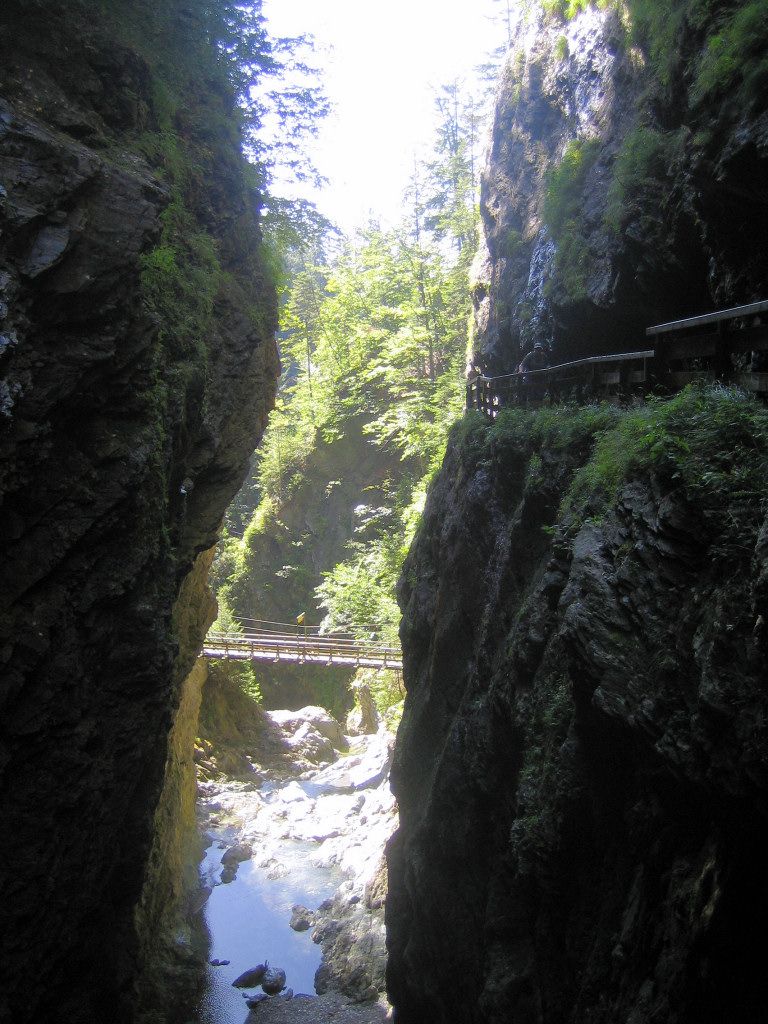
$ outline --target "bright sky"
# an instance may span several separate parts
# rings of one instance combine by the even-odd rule
[[[346,230],[363,223],[371,212],[389,222],[397,217],[400,199],[413,168],[414,154],[430,145],[435,122],[434,99],[436,88],[455,79],[473,81],[473,68],[487,59],[487,54],[505,40],[505,27],[489,18],[501,5],[486,0],[265,0],[263,9],[272,35],[313,34],[318,45],[317,63],[323,67],[325,87],[335,109],[323,124],[314,162],[330,182],[315,200],[321,212]]]

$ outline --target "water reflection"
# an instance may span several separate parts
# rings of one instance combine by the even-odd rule
[[[312,908],[333,894],[341,879],[337,873],[315,866],[308,858],[310,844],[286,841],[280,866],[281,877],[271,878],[251,861],[241,862],[234,882],[220,885],[222,850],[234,842],[234,836],[224,831],[211,834],[214,840],[207,850],[201,869],[203,884],[213,888],[204,912],[211,943],[209,959],[230,960],[228,966],[208,967],[208,984],[197,1013],[199,1024],[242,1024],[248,1012],[241,991],[232,987],[232,981],[246,970],[268,959],[273,966],[284,968],[288,985],[296,992],[314,993],[314,975],[322,957],[320,947],[311,941],[310,932],[296,933],[289,926],[292,905],[299,903]]]

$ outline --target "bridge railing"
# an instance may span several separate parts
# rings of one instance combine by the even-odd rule
[[[610,397],[644,392],[654,386],[675,390],[696,379],[715,379],[728,380],[756,393],[768,393],[768,358],[765,372],[738,366],[738,358],[750,353],[768,353],[768,300],[648,327],[645,334],[653,343],[653,349],[588,357],[540,369],[490,378],[479,375],[467,382],[466,408],[479,410],[492,419],[507,405],[539,404],[545,397],[555,401],[571,396]]]
[[[317,663],[355,665],[397,669],[402,667],[402,656],[399,649],[379,642],[363,642],[348,636],[312,634],[307,636],[302,632],[255,631],[248,633],[227,633],[212,631],[207,635],[202,653],[212,658],[265,660],[302,662],[309,661]]]

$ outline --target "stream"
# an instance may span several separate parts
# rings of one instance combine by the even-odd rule
[[[276,1020],[383,1021],[388,1008],[383,998],[384,948],[383,901],[370,896],[382,875],[383,846],[396,825],[395,805],[387,783],[393,737],[385,731],[361,737],[342,737],[338,723],[318,721],[318,708],[269,713],[272,731],[268,742],[290,756],[275,768],[253,762],[254,782],[230,779],[199,782],[198,817],[206,849],[200,868],[206,930],[210,943],[205,991],[196,1010],[195,1024],[240,1024]],[[258,984],[241,990],[232,984],[242,973],[266,962],[286,972],[286,990],[278,996],[266,997]],[[296,921],[301,931],[291,927],[292,911],[302,908]],[[321,743],[312,735],[325,725]],[[334,759],[329,763],[312,763],[308,758]]]

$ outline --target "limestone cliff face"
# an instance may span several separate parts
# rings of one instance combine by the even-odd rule
[[[764,867],[768,782],[766,666],[766,524],[760,495],[752,499],[748,530],[739,514],[716,521],[668,471],[636,473],[604,512],[589,508],[578,522],[558,518],[558,504],[592,445],[585,437],[558,451],[527,438],[475,425],[462,442],[454,437],[402,580],[404,675],[408,693],[392,773],[402,823],[389,849],[388,990],[401,1024],[612,1023],[729,1024],[758,1017],[767,997],[758,935],[768,906]]]
[[[124,1020],[137,948],[131,916],[141,888],[180,682],[190,670],[210,614],[210,601],[190,596],[172,618],[179,588],[200,552],[212,547],[223,511],[239,485],[272,399],[277,363],[272,337],[274,301],[260,262],[255,200],[245,183],[230,92],[191,7],[173,2],[124,4],[7,0],[0,12],[0,504],[2,559],[0,595],[0,803],[7,841],[3,864],[1,1020],[38,1021],[53,1013],[72,1021]]]
[[[643,328],[665,320],[764,297],[765,262],[760,238],[767,222],[764,183],[768,158],[764,16],[755,2],[709,4],[692,0],[674,0],[669,4],[623,0],[615,3],[569,5],[584,8],[569,20],[556,12],[567,4],[535,4],[519,27],[501,75],[488,160],[481,188],[486,247],[477,264],[475,364],[489,374],[509,372],[537,339],[552,349],[559,361],[587,354],[645,348]]]
[[[768,908],[762,865],[766,811],[766,535],[763,474],[748,495],[737,481],[762,435],[756,422],[738,444],[712,410],[703,413],[712,449],[683,473],[670,471],[693,438],[683,421],[669,434],[652,422],[640,446],[659,457],[624,475],[605,506],[587,504],[575,518],[567,510],[575,473],[589,462],[596,438],[576,432],[568,443],[543,442],[542,425],[575,413],[551,408],[537,427],[519,411],[506,411],[493,429],[469,416],[450,445],[400,584],[406,701],[392,775],[402,824],[389,849],[388,988],[400,1024],[617,1024],[730,1024],[759,1015],[768,995],[752,934]],[[768,48],[760,4],[626,2],[535,5],[518,35],[502,79],[482,193],[486,251],[477,268],[475,364],[488,373],[508,372],[537,338],[551,346],[556,359],[645,347],[642,327],[662,319],[767,295],[768,269],[760,237],[765,222],[766,112],[764,81]],[[599,490],[633,443],[629,426],[579,480]],[[750,506],[748,530],[739,513],[723,521],[698,499],[715,479],[721,479],[720,510]]]

